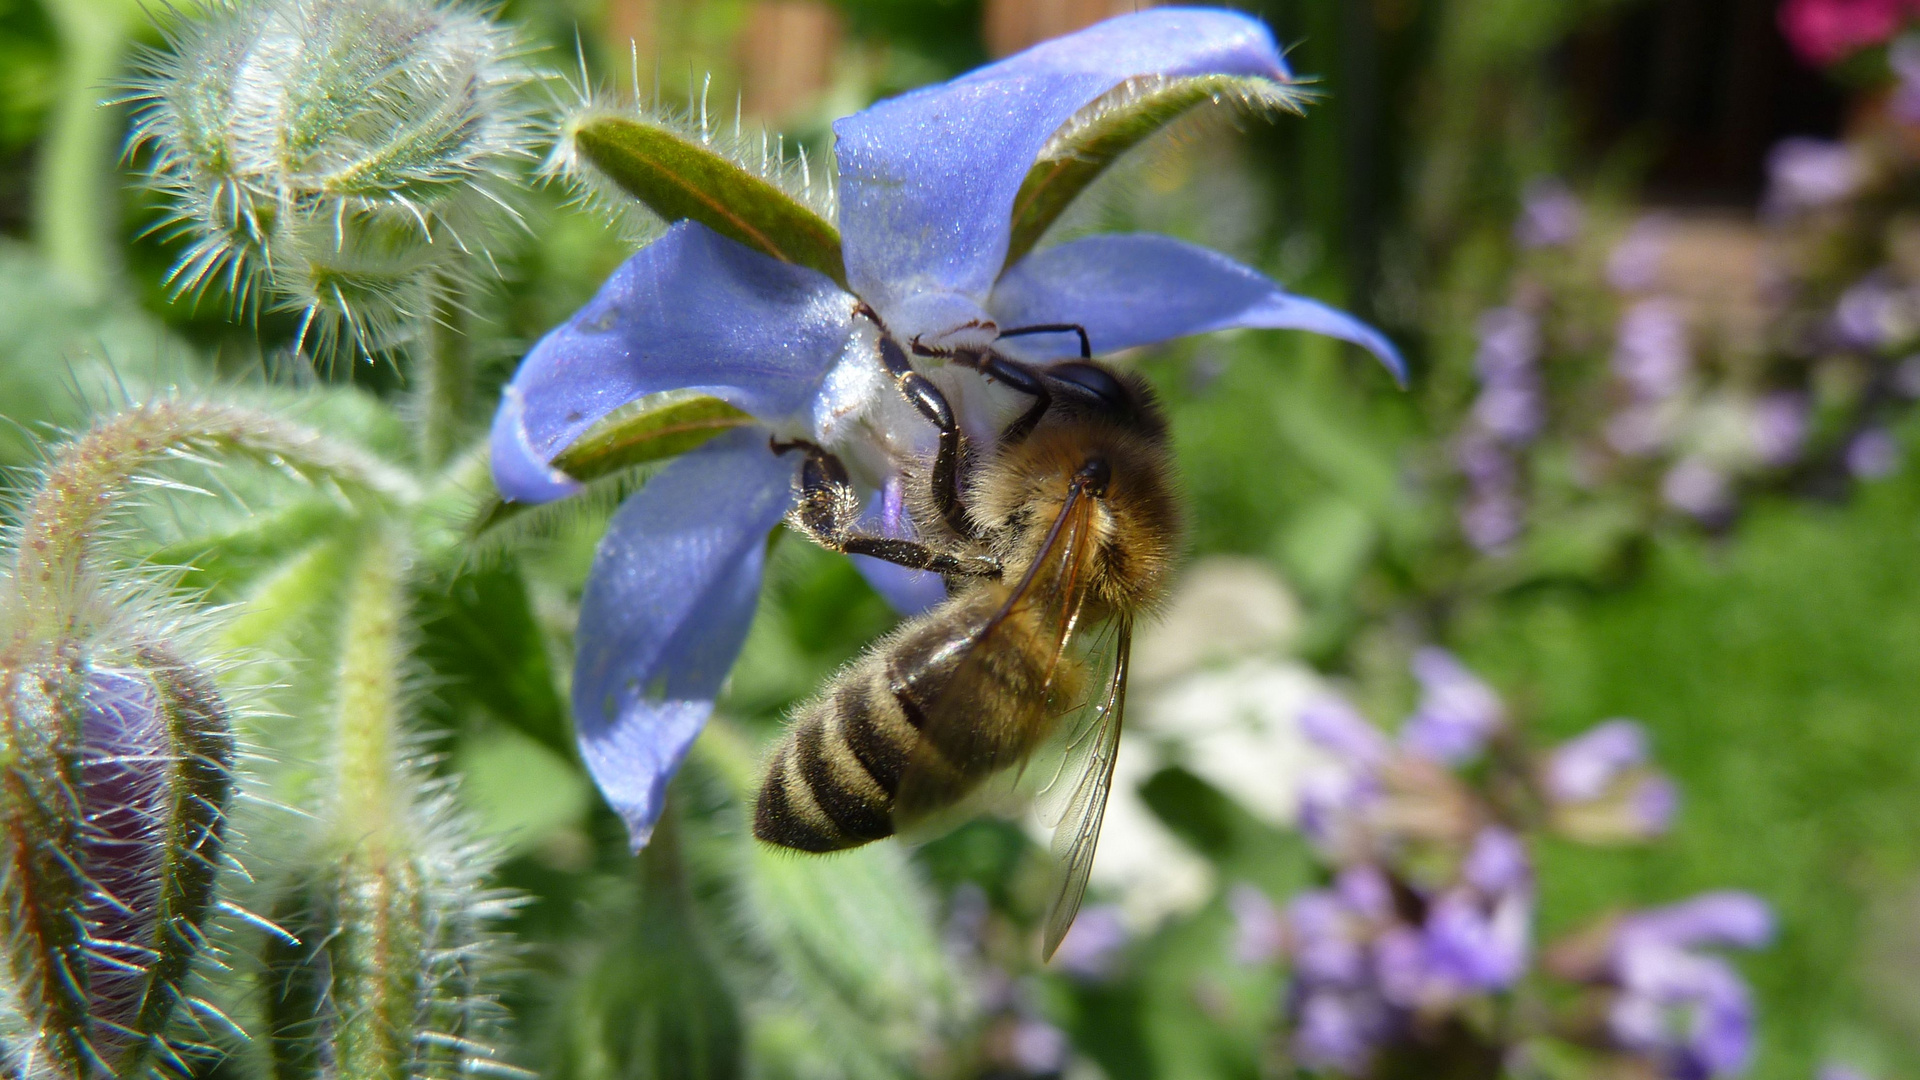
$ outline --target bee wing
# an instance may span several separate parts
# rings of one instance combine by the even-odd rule
[[[1116,622],[1112,661],[1101,695],[1090,710],[1082,731],[1075,732],[1081,747],[1072,749],[1054,785],[1059,791],[1051,848],[1055,861],[1055,886],[1045,922],[1042,959],[1050,959],[1075,919],[1084,896],[1111,787],[1122,727],[1128,677],[1132,628],[1130,620]]]
[[[1087,593],[1088,563],[1095,550],[1092,527],[1094,501],[1076,484],[1070,490],[1034,561],[998,611],[975,632],[954,647],[951,658],[928,664],[924,673],[944,678],[944,689],[923,707],[917,747],[904,772],[894,802],[893,818],[901,832],[913,830],[961,799],[975,784],[981,772],[999,770],[1017,763],[1013,760],[995,761],[993,748],[1007,743],[989,729],[997,718],[968,692],[990,681],[979,670],[998,649],[1000,635],[1028,633],[1034,627],[1044,636],[1045,678],[1051,689],[1079,622]],[[975,766],[971,776],[957,774],[948,761],[963,760]]]

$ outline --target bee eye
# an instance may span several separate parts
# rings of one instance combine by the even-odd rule
[[[1050,379],[1064,386],[1073,396],[1088,399],[1109,411],[1125,414],[1132,412],[1134,407],[1133,395],[1114,375],[1102,367],[1089,363],[1067,362],[1054,365],[1046,371]]]

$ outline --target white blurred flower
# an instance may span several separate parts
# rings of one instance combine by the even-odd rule
[[[1320,758],[1301,735],[1296,719],[1306,705],[1326,692],[1322,679],[1309,668],[1298,662],[1251,658],[1226,668],[1197,672],[1168,686],[1141,703],[1137,716],[1141,732],[1165,742],[1179,762],[1268,824],[1285,827],[1296,819],[1300,780]]]

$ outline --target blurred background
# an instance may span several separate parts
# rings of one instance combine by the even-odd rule
[[[1213,246],[1381,325],[1410,357],[1408,390],[1324,340],[1275,333],[1221,336],[1128,357],[1167,397],[1196,534],[1169,617],[1140,643],[1131,728],[1087,909],[1059,961],[1039,968],[1029,938],[1044,876],[1037,848],[1016,825],[983,820],[911,853],[887,844],[822,875],[740,846],[735,769],[798,700],[891,623],[891,613],[843,561],[789,540],[777,544],[764,603],[714,729],[679,780],[661,855],[636,860],[574,760],[560,688],[578,589],[605,511],[561,525],[513,571],[477,568],[421,599],[422,717],[466,805],[506,854],[497,881],[526,895],[507,924],[520,943],[510,994],[522,1064],[545,1075],[1251,1077],[1287,1073],[1287,966],[1259,938],[1274,906],[1324,874],[1295,828],[1295,788],[1312,758],[1293,721],[1304,701],[1335,686],[1381,722],[1403,716],[1418,692],[1406,664],[1421,645],[1443,644],[1500,693],[1515,724],[1550,742],[1614,716],[1638,719],[1681,796],[1670,832],[1638,847],[1540,844],[1538,938],[1548,940],[1612,911],[1729,887],[1763,896],[1780,922],[1772,945],[1739,958],[1759,1011],[1753,1077],[1800,1080],[1845,1066],[1874,1079],[1920,1075],[1920,476],[1912,460],[1920,350],[1920,43],[1895,0],[1279,0],[1233,4],[1268,21],[1317,96],[1303,118],[1197,120],[1139,149],[1078,208],[1070,230],[1155,229]],[[0,0],[0,414],[0,464],[31,465],[40,441],[151,387],[353,382],[378,396],[399,392],[391,366],[346,363],[315,374],[284,358],[296,319],[233,320],[225,296],[173,299],[164,279],[180,251],[122,146],[128,118],[112,88],[156,32],[131,0]],[[765,124],[823,168],[832,118],[1138,5],[1131,0],[508,0],[502,7],[549,67],[728,123]],[[632,239],[531,177],[527,231],[506,253],[480,356],[493,385],[632,251]],[[241,603],[265,570],[238,555],[195,564],[210,525],[155,513],[149,559],[189,566],[182,587]],[[1539,1059],[1533,1074],[1593,1075],[1598,1066]],[[298,664],[259,678],[298,685]]]

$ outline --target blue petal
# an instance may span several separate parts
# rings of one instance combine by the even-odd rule
[[[1163,236],[1136,234],[1087,237],[1035,252],[1010,269],[993,292],[989,307],[1001,327],[1067,322],[1085,327],[1096,355],[1193,334],[1234,328],[1305,329],[1357,344],[1374,354],[1404,383],[1405,366],[1396,348],[1383,334],[1351,316],[1315,301],[1289,294],[1269,278],[1218,253]],[[1035,361],[1077,355],[1077,338],[1070,334],[1003,339],[1000,349]]]
[[[610,277],[590,304],[535,345],[504,392],[491,437],[495,481],[504,498],[539,503],[570,494],[578,486],[547,464],[595,421],[622,405],[651,393],[688,387],[708,392],[770,422],[795,414],[808,405],[822,376],[840,355],[850,330],[854,300],[822,274],[761,255],[694,222],[681,222],[634,255]]]
[[[745,639],[759,593],[768,533],[788,510],[799,456],[777,457],[768,450],[766,431],[749,427],[726,434],[673,461],[621,507],[599,545],[582,597],[572,699],[582,756],[606,799],[627,823],[636,849],[645,844],[662,808],[666,786],[713,709],[713,701]]]
[[[1021,183],[1049,137],[1079,110],[1131,76],[1233,74],[1288,78],[1285,65],[1266,26],[1237,12],[1169,7],[1120,17],[1046,43],[951,82],[893,99],[835,123],[836,153],[842,183],[840,221],[849,280],[857,293],[884,315],[895,334],[939,339],[974,318],[1005,261],[1013,203]]]
[[[945,583],[939,575],[928,571],[911,569],[887,561],[866,556],[849,556],[856,568],[881,597],[901,615],[915,615],[947,598]],[[903,479],[896,473],[889,477],[884,487],[874,495],[860,521],[861,531],[896,538],[913,538],[914,530],[904,510]]]

